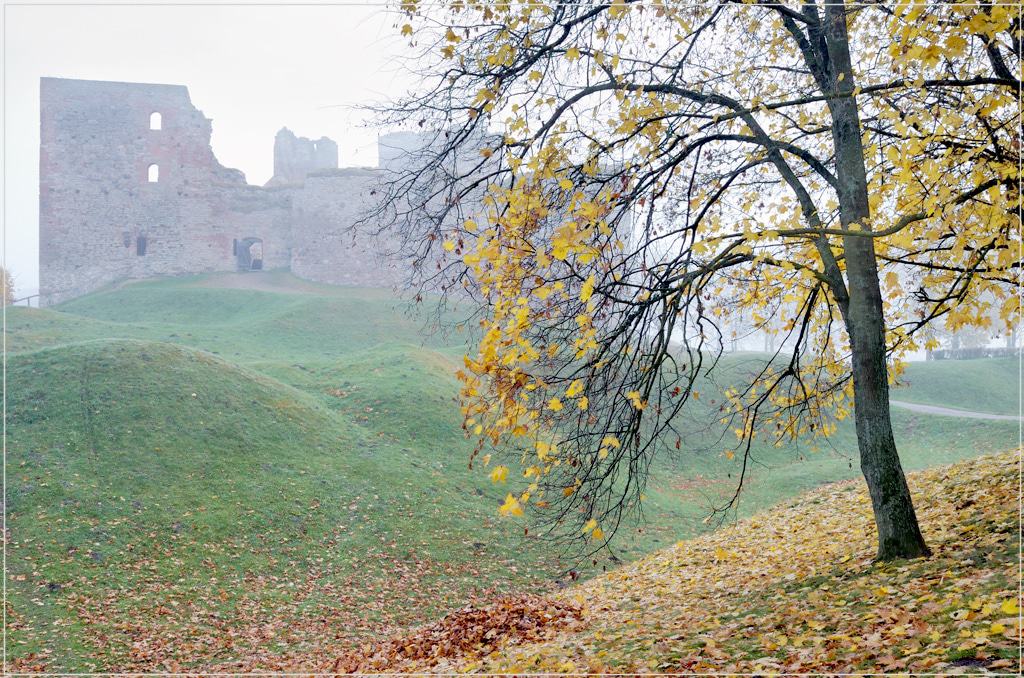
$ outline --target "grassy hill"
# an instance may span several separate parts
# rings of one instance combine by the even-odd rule
[[[95,340],[14,356],[9,364],[8,517],[12,535],[9,557],[13,610],[18,623],[13,639],[29,653],[51,649],[51,667],[158,666],[167,659],[188,659],[190,646],[202,649],[206,660],[248,653],[270,640],[260,628],[270,619],[279,619],[283,628],[315,616],[355,637],[439,614],[478,592],[527,584],[553,562],[528,543],[524,552],[486,527],[500,494],[479,477],[461,470],[458,457],[399,446],[334,413],[309,394],[203,352],[169,344],[131,340]],[[138,648],[136,638],[152,631],[180,643]],[[294,645],[307,648],[315,639],[307,628]],[[224,647],[229,628],[242,636]],[[519,561],[536,565],[516,572]]]
[[[491,486],[483,472],[465,468],[471,445],[461,437],[452,372],[466,341],[458,334],[424,333],[424,320],[404,315],[401,302],[383,291],[334,288],[306,283],[279,272],[148,281],[113,288],[48,309],[8,309],[8,486],[10,654],[23,669],[152,671],[240,663],[264,667],[431,620],[463,604],[513,590],[548,591],[574,562],[543,541],[523,537],[522,523],[497,519],[495,510],[508,488]],[[623,535],[614,553],[626,561],[706,530],[707,502],[728,493],[733,466],[716,450],[697,453],[698,446],[658,462],[648,504],[646,529]],[[758,448],[756,473],[740,508],[744,516],[827,481],[858,476],[853,431],[846,425],[825,450]],[[1017,440],[1017,425],[893,413],[905,466],[920,468],[1009,447]],[[586,577],[609,564],[605,556],[581,571]]]
[[[955,361],[950,360],[910,363],[900,381],[902,385],[894,390],[893,397],[904,401],[1000,414],[1015,415],[1019,413],[1020,397],[1019,360],[1015,358],[986,359]]]

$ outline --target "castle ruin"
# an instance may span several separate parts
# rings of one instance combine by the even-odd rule
[[[44,306],[79,296],[115,281],[152,276],[288,268],[297,276],[313,281],[352,286],[390,287],[399,281],[397,270],[348,233],[366,206],[381,171],[377,168],[338,168],[338,146],[330,139],[309,140],[282,128],[274,140],[274,177],[263,187],[248,184],[242,172],[221,166],[210,147],[212,123],[193,105],[185,86],[42,78],[41,83],[40,206],[40,294]],[[382,165],[397,162],[402,151],[416,141],[401,133],[380,138]]]

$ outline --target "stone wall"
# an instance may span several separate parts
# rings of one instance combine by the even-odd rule
[[[380,248],[376,247],[364,228],[358,240],[353,228],[371,204],[374,189],[380,178],[380,170],[348,168],[314,173],[307,176],[302,190],[295,192],[293,206],[294,247],[292,254],[292,270],[297,276],[325,283],[366,287],[393,286],[399,284],[399,273],[393,262],[386,261],[377,254]]]
[[[234,269],[236,263],[232,245],[238,231],[268,240],[268,266],[288,266],[290,197],[247,186],[243,173],[221,166],[210,149],[211,121],[192,105],[186,88],[181,86],[82,81],[46,78],[41,83],[40,207],[40,288],[47,304],[73,297],[120,279]]]
[[[240,269],[239,243],[261,242],[263,269],[291,267],[297,275],[321,282],[367,286],[392,286],[398,280],[393,270],[374,256],[372,244],[355,241],[349,230],[369,196],[375,170],[337,170],[337,144],[325,138],[312,142],[283,129],[275,141],[275,180],[267,187],[248,186],[241,172],[221,166],[210,147],[211,121],[192,105],[185,86],[42,78],[41,85],[40,204],[40,294],[44,306],[80,295],[121,279]]]

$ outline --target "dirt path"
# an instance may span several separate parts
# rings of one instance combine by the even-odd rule
[[[934,415],[988,420],[1009,421],[1020,421],[1023,419],[1016,415],[1009,415],[978,412],[917,403],[913,403],[895,400],[890,400],[890,405],[915,412]]]

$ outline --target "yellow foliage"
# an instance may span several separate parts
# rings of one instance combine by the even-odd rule
[[[566,392],[566,397],[574,397],[583,391],[583,384],[581,380],[577,379],[572,381]]]
[[[949,329],[1018,325],[1021,301],[1011,288],[1019,279],[1020,102],[1013,88],[989,85],[930,89],[929,82],[987,72],[984,41],[1004,46],[1016,9],[1000,3],[898,3],[887,12],[867,8],[850,16],[854,68],[829,77],[830,92],[800,69],[778,78],[772,63],[801,64],[802,53],[777,13],[766,7],[735,12],[734,54],[689,63],[686,83],[675,82],[675,69],[650,69],[649,79],[636,80],[637,54],[681,54],[714,9],[656,1],[649,9],[616,0],[532,61],[524,61],[553,15],[544,3],[507,4],[456,0],[459,9],[451,27],[442,23],[436,37],[473,72],[488,72],[466,88],[469,117],[507,112],[503,148],[483,149],[483,155],[508,164],[507,180],[488,186],[484,207],[442,246],[448,252],[459,250],[470,279],[485,301],[479,342],[459,373],[463,412],[482,445],[531,447],[546,428],[571,418],[600,426],[606,398],[626,397],[634,417],[660,417],[667,395],[629,384],[620,391],[582,393],[576,381],[560,393],[564,375],[589,376],[607,366],[607,353],[644,354],[645,346],[614,346],[617,304],[649,305],[667,318],[687,318],[678,301],[698,291],[710,317],[727,322],[733,314],[759,318],[774,336],[800,332],[807,344],[791,375],[769,368],[747,388],[727,394],[720,410],[741,441],[758,434],[753,422],[733,415],[758,407],[760,430],[776,432],[777,442],[830,435],[853,410],[849,338],[842,330],[841,299],[848,290],[846,231],[887,233],[873,238],[894,376],[905,355],[935,340],[910,331],[927,310],[908,294],[919,287],[934,294],[955,293],[938,313]],[[832,95],[853,97],[865,123],[861,131],[870,214],[843,215],[834,182],[836,149],[829,133]],[[679,243],[665,239],[665,250],[688,246],[686,263],[658,258],[663,233],[616,227],[616,211],[627,196],[682,195],[686,214],[705,216]],[[804,208],[762,144],[738,142],[701,146],[701,161],[722,166],[694,182],[684,163],[661,175],[656,172],[696,139],[755,139],[760,132],[787,146],[786,161],[806,188],[812,209]],[[728,254],[742,261],[700,290],[686,287],[684,273]],[[679,88],[726,93],[737,105],[703,103],[671,93]],[[457,25],[469,15],[496,29],[478,42]],[[585,82],[610,88],[590,111],[590,96],[573,102]],[[715,177],[733,165],[751,168],[729,187]],[[549,343],[543,327],[567,327],[576,331]],[[564,117],[542,131],[538,122],[564,105]],[[606,162],[623,157],[620,174],[606,181]],[[606,460],[612,447],[603,443],[595,456]],[[962,286],[963,270],[973,271],[971,286]],[[817,158],[828,171],[819,173],[807,157]],[[776,386],[799,381],[807,391]],[[649,205],[633,202],[634,215]],[[635,250],[637,236],[650,247]],[[645,83],[672,85],[661,91]]]
[[[505,501],[499,509],[499,514],[506,516],[522,516],[524,512],[518,500],[510,493],[506,497]]]

